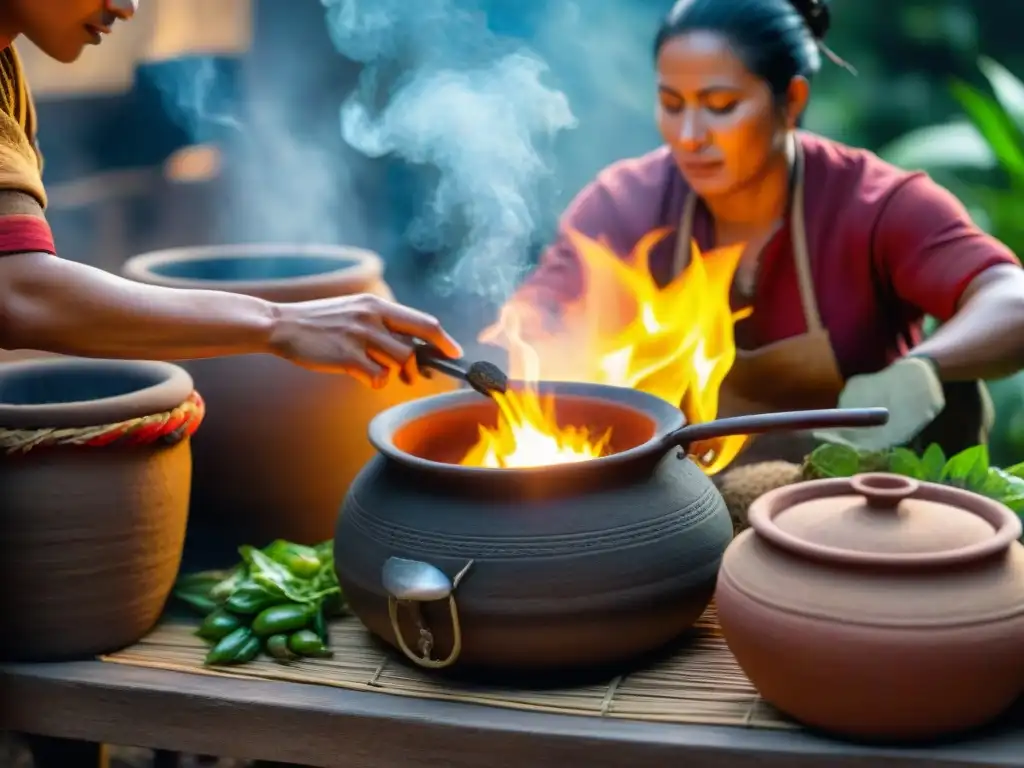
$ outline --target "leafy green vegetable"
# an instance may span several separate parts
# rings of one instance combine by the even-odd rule
[[[809,465],[814,476],[822,478],[847,477],[859,473],[861,464],[860,456],[857,450],[849,446],[828,443],[821,446],[813,452],[810,458]]]
[[[941,482],[947,459],[943,450],[938,444],[933,443],[926,449],[921,458],[922,468],[922,475],[920,479],[930,482]]]
[[[987,446],[979,445],[964,450],[949,459],[944,467],[941,482],[961,488],[976,491],[984,485],[988,477],[989,463]]]
[[[1019,478],[1024,479],[1024,462],[1014,465],[1003,470],[1004,472],[1008,474]]]
[[[925,469],[923,461],[913,452],[905,448],[898,448],[893,451],[890,457],[888,469],[894,473],[917,479],[924,479]]]
[[[334,568],[333,541],[327,541],[310,548],[278,540],[262,550],[248,545],[238,548],[242,562],[232,569],[182,575],[177,581],[174,593],[176,597],[204,616],[221,607],[251,608],[254,613],[269,605],[283,601],[320,607],[328,617],[345,613],[346,605]],[[291,569],[285,562],[293,563]]]
[[[938,444],[932,444],[919,456],[907,448],[897,448],[883,453],[859,451],[849,446],[826,443],[820,446],[807,457],[804,468],[804,476],[809,479],[822,478],[848,477],[862,472],[887,471],[920,480],[948,485],[964,489],[986,496],[1002,503],[1018,514],[1024,515],[1024,463],[1005,469],[991,466],[987,446],[980,445],[969,448],[947,459]]]

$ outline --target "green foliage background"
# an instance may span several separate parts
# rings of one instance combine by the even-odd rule
[[[828,40],[830,47],[859,70],[856,77],[838,67],[826,66],[816,84],[807,119],[808,128],[855,145],[867,147],[900,166],[925,170],[960,197],[980,225],[1009,245],[1019,257],[1024,256],[1024,112],[1024,48],[1019,45],[1018,23],[1024,22],[1024,3],[992,0],[833,0],[834,25]],[[997,410],[996,428],[989,446],[993,463],[1005,467],[1024,460],[1024,374],[989,384]]]

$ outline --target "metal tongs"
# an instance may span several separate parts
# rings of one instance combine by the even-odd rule
[[[418,367],[433,370],[467,383],[475,390],[486,397],[491,397],[495,393],[504,393],[508,390],[509,377],[497,366],[487,361],[468,362],[462,359],[450,359],[434,346],[417,341],[415,355]]]

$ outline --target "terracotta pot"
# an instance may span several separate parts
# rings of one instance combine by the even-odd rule
[[[331,539],[337,510],[353,478],[374,452],[365,436],[370,421],[379,411],[403,401],[454,388],[454,384],[438,376],[410,387],[397,382],[380,391],[367,388],[347,376],[311,372],[268,354],[183,362],[206,401],[209,415],[193,445],[194,479],[188,550],[190,565],[219,565],[236,560],[238,544],[263,545],[278,537],[307,544]],[[342,246],[262,245],[217,246],[160,251],[134,257],[124,267],[124,275],[134,280],[163,286],[226,290],[281,302],[294,302],[363,293],[394,298],[382,277],[383,261],[373,252]]]
[[[0,530],[0,612],[4,626],[0,636],[0,653],[4,658],[44,661],[78,657],[113,651],[137,641],[158,621],[178,572],[187,522],[191,466],[188,434],[201,418],[201,407],[192,401],[193,381],[183,369],[167,363],[63,359],[14,362],[0,366],[0,486],[3,490],[3,526]],[[129,434],[114,441],[108,425],[162,414],[169,417],[128,424]]]
[[[802,483],[772,491],[752,504],[749,515],[751,529],[739,535],[725,552],[716,597],[722,631],[739,664],[766,700],[805,724],[850,737],[873,740],[917,740],[946,735],[981,725],[1003,712],[1024,690],[1024,547],[1017,541],[1023,531],[1020,519],[1005,506],[967,491],[886,474],[867,474],[848,479],[831,479]]]
[[[729,513],[711,481],[679,448],[718,435],[814,426],[821,423],[877,423],[885,411],[831,411],[758,415],[687,426],[680,409],[654,396],[633,390],[590,384],[545,383],[540,391],[553,396],[559,424],[588,425],[596,435],[611,430],[612,454],[586,462],[513,470],[459,466],[459,461],[478,440],[480,424],[494,426],[498,415],[494,402],[471,391],[455,392],[406,404],[383,413],[370,424],[370,439],[381,454],[367,465],[349,492],[335,534],[335,567],[350,607],[369,629],[422,666],[558,671],[627,663],[678,638],[701,616],[711,598],[721,556],[733,533]],[[419,644],[418,611],[432,640],[426,654]]]

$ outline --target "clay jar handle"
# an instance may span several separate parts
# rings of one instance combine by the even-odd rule
[[[864,497],[870,510],[882,512],[895,512],[902,501],[914,495],[920,488],[920,483],[914,479],[886,473],[863,473],[850,478],[850,487],[853,492]]]

